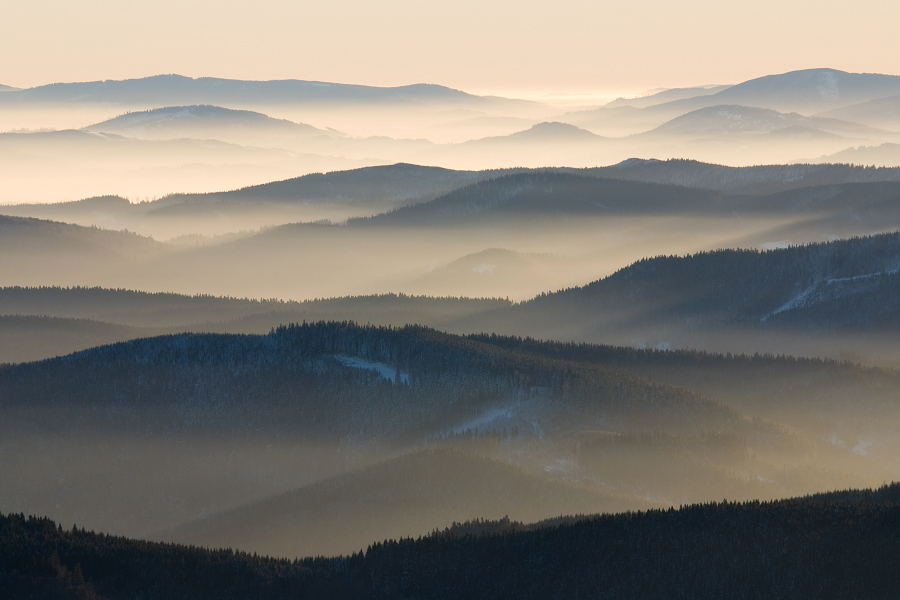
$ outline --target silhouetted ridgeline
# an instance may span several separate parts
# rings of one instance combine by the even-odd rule
[[[167,196],[155,202],[153,208],[177,204],[193,204],[256,201],[309,203],[371,203],[381,201],[402,204],[412,201],[427,201],[455,189],[486,178],[510,172],[505,170],[463,171],[401,163],[392,165],[378,166],[325,173],[314,173],[295,178],[247,187],[237,190],[204,194],[175,194]]]
[[[42,406],[54,408],[51,420],[79,416],[123,427],[164,431],[280,432],[285,435],[394,437],[422,433],[475,417],[497,402],[506,403],[547,393],[597,416],[610,414],[621,420],[641,419],[642,426],[695,427],[701,423],[735,422],[739,416],[723,406],[684,390],[657,385],[627,373],[588,365],[573,365],[521,354],[416,326],[397,329],[357,326],[351,323],[320,323],[278,328],[268,335],[185,334],[135,340],[91,349],[61,358],[12,366],[0,371],[0,409],[25,414]],[[367,368],[348,368],[334,357],[343,355],[381,366],[384,375]],[[92,406],[89,418],[82,412]]]
[[[807,229],[823,229],[832,232],[854,227],[851,231],[878,232],[900,221],[900,181],[853,182],[782,189],[764,194],[733,193],[648,181],[630,181],[608,166],[602,170],[534,170],[522,173],[503,174],[462,187],[430,201],[400,207],[388,212],[369,217],[348,219],[349,225],[449,225],[468,222],[483,225],[488,222],[496,226],[507,226],[514,221],[539,218],[557,220],[567,217],[596,217],[674,215],[735,218],[736,214],[797,219],[801,215],[805,217]],[[799,233],[796,227],[786,223],[780,231]]]
[[[254,598],[428,599],[677,598],[682,599],[831,598],[896,598],[900,593],[900,569],[896,568],[900,545],[900,486],[893,484],[874,491],[852,491],[764,503],[712,503],[667,510],[597,516],[522,532],[502,522],[489,534],[456,536],[451,529],[422,538],[376,543],[363,553],[335,559],[276,560],[238,552],[144,542],[65,528],[50,520],[11,515],[0,517],[0,591],[6,597],[103,598],[113,600],[139,597],[149,600],[176,598],[209,599]]]
[[[684,256],[662,256],[640,260],[608,277],[585,286],[542,295],[523,304],[482,315],[469,328],[546,337],[565,337],[552,332],[564,329],[609,333],[646,331],[658,326],[702,331],[735,326],[766,329],[797,328],[813,330],[895,328],[900,322],[900,234],[894,233],[765,251],[753,250],[720,250]]]
[[[430,84],[417,84],[394,87],[376,87],[360,85],[293,80],[247,81],[206,77],[194,78],[173,74],[167,74],[134,79],[67,83],[57,83],[8,92],[2,99],[4,104],[47,103],[111,103],[121,105],[146,105],[259,103],[270,105],[290,104],[341,103],[407,104],[431,101],[437,103],[456,102],[473,105],[490,105],[500,101],[523,104],[527,101],[475,96],[443,86]]]
[[[588,174],[617,179],[675,185],[713,190],[736,194],[766,194],[805,187],[859,182],[900,181],[900,167],[869,167],[861,165],[837,164],[800,164],[733,167],[685,159],[654,160],[630,159],[617,165],[584,170]]]
[[[425,203],[399,208],[391,212],[363,219],[351,219],[348,224],[360,225],[369,224],[411,225],[446,224],[489,216],[502,222],[511,218],[566,215],[663,214],[718,211],[721,204],[721,193],[655,184],[596,178],[583,175],[547,170],[506,175],[472,184]]]
[[[388,294],[326,298],[299,302],[270,299],[253,299],[222,296],[143,292],[134,290],[93,287],[15,287],[0,287],[0,315],[39,316],[66,318],[89,319],[137,327],[182,327],[194,331],[249,333],[254,331],[263,333],[276,326],[290,322],[355,320],[375,324],[413,324],[408,317],[416,317],[415,324],[428,325],[504,306],[510,306],[511,302],[502,299],[411,296],[404,294]],[[259,330],[228,329],[226,323],[236,327],[250,321],[264,321]],[[206,327],[206,329],[195,329],[187,326]]]
[[[432,200],[477,182],[517,173],[528,175],[550,173],[700,189],[731,194],[765,195],[807,187],[829,186],[853,183],[900,182],[900,168],[842,164],[805,164],[732,167],[684,159],[630,159],[616,165],[583,169],[562,168],[542,169],[504,169],[467,171],[400,163],[388,165],[319,173],[227,191],[190,194],[171,194],[154,201],[131,205],[126,199],[113,196],[50,204],[25,204],[0,207],[1,214],[50,218],[64,221],[82,215],[86,217],[101,207],[118,215],[150,213],[176,205],[231,204],[240,203],[336,203],[384,206],[388,207]]]

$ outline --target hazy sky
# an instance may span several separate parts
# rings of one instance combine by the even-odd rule
[[[485,1],[339,0],[308,2],[289,0],[153,0],[9,0],[3,7],[5,25],[0,41],[0,83],[25,87],[54,82],[130,78],[162,73],[249,79],[295,78],[378,85],[396,85],[419,82],[439,83],[478,93],[537,95],[549,92],[635,93],[654,87],[736,82],[761,75],[811,67],[831,67],[850,71],[900,74],[900,3],[896,0],[572,0],[568,1],[522,0]]]

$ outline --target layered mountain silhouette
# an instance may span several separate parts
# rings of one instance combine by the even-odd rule
[[[875,127],[885,128],[894,131],[900,130],[900,94],[883,98],[879,98],[865,102],[823,112],[819,116],[853,121],[866,124]]]
[[[177,104],[181,105],[242,103],[246,104],[343,103],[366,102],[385,103],[476,103],[493,101],[439,85],[420,84],[388,88],[298,80],[264,81],[247,81],[212,78],[192,78],[171,74],[135,79],[72,83],[58,83],[17,91],[4,98],[3,102],[102,103],[123,105],[162,104]]]
[[[662,134],[684,136],[690,136],[724,134],[768,134],[784,132],[792,128],[800,128],[849,137],[881,137],[892,133],[850,122],[818,117],[808,117],[795,113],[782,113],[773,110],[733,105],[718,105],[693,111],[670,121],[653,130],[650,134]]]
[[[643,96],[632,98],[619,98],[605,105],[606,108],[628,107],[639,108],[644,108],[672,101],[705,96],[715,94],[732,86],[726,85],[720,85],[716,86],[710,86],[668,89]]]
[[[692,110],[698,108],[725,104],[758,107],[784,112],[797,112],[803,114],[809,114],[900,94],[900,77],[888,75],[849,73],[833,69],[807,69],[752,79],[729,87],[714,94],[674,101],[670,103],[656,105],[654,109],[670,110],[674,108]]]
[[[169,139],[183,137],[206,139],[221,139],[226,141],[237,136],[246,140],[253,140],[255,136],[266,138],[270,136],[285,138],[305,138],[319,136],[334,136],[336,132],[319,129],[309,125],[296,123],[283,119],[275,119],[254,111],[228,109],[209,105],[193,105],[189,106],[176,106],[129,113],[83,128],[87,131],[109,133],[146,139]]]
[[[888,165],[900,164],[900,144],[892,143],[886,143],[875,146],[861,146],[849,148],[826,156],[820,157],[818,160],[824,163],[841,162],[853,164],[868,165],[875,167],[882,167]]]
[[[751,395],[741,410],[686,387],[673,387],[602,363],[586,348],[565,360],[554,345],[515,349],[517,341],[454,336],[419,327],[372,328],[342,322],[280,327],[265,335],[184,334],[133,340],[40,362],[10,366],[0,370],[4,440],[21,448],[0,461],[2,472],[32,473],[37,464],[57,475],[34,488],[29,476],[4,485],[2,503],[14,510],[24,505],[88,525],[143,535],[196,521],[173,535],[204,544],[226,543],[292,555],[351,550],[386,532],[384,525],[400,524],[403,513],[418,514],[403,531],[424,533],[469,511],[502,516],[517,496],[516,512],[531,520],[573,511],[645,507],[649,501],[666,505],[727,493],[735,497],[773,497],[813,489],[878,480],[884,473],[879,457],[892,438],[876,427],[835,429],[845,447],[818,439],[819,427],[851,408],[839,399],[824,421],[796,418],[790,428],[758,415],[768,404]],[[858,366],[832,372],[834,389],[861,390]],[[809,379],[817,364],[780,359],[771,365]],[[850,435],[864,436],[864,452],[852,452],[859,442]],[[613,351],[624,364],[634,350]],[[420,507],[419,513],[402,510],[407,501]],[[426,446],[436,451],[405,455]],[[373,509],[360,513],[360,501]]]
[[[843,343],[852,345],[854,333],[869,332],[869,346],[875,351],[890,339],[899,322],[900,308],[893,299],[900,284],[898,233],[772,250],[723,250],[680,257],[664,256],[642,260],[606,278],[583,287],[547,294],[505,310],[489,312],[464,325],[465,329],[523,334],[543,338],[659,344],[664,347],[697,346],[720,349],[729,336],[734,350],[765,347],[778,348],[780,343],[794,343],[791,352],[797,353],[806,335],[810,346],[818,335],[820,352],[840,350],[841,335],[847,336]]]

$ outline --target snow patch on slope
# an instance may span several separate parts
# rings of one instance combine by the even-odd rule
[[[856,276],[841,278],[833,278],[818,282],[773,311],[762,317],[760,321],[765,323],[768,318],[785,311],[801,307],[805,304],[807,299],[816,291],[833,284],[866,280],[885,275],[897,274],[900,270],[894,269]]]
[[[334,358],[345,367],[363,369],[376,371],[386,379],[391,381],[397,384],[397,369],[386,364],[372,361],[358,357],[353,357],[342,355],[334,355]],[[409,374],[405,372],[400,372],[399,376],[402,383],[409,383]]]
[[[481,274],[485,273],[492,274],[496,267],[496,265],[485,263],[472,268],[472,271],[476,273]]]

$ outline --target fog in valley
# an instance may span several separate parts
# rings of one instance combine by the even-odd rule
[[[216,192],[312,173],[402,162],[468,170],[522,167],[591,167],[615,164],[632,157],[687,158],[733,166],[785,163],[845,162],[896,167],[900,130],[896,117],[900,88],[897,77],[820,69],[759,78],[734,85],[672,89],[632,99],[621,98],[600,106],[579,106],[474,95],[438,85],[417,85],[389,88],[296,81],[249,82],[168,75],[133,80],[62,84],[0,92],[0,166],[4,183],[0,203],[62,202],[93,196],[118,195],[135,202],[178,192]]]
[[[560,524],[584,515],[665,508],[715,500],[769,500],[850,488],[873,488],[900,477],[900,77],[813,68],[722,85],[680,87],[592,106],[477,95],[437,85],[382,87],[298,81],[245,81],[175,76],[0,90],[0,513],[34,514],[104,533],[290,558],[350,554],[381,540],[420,536],[474,519]]]

